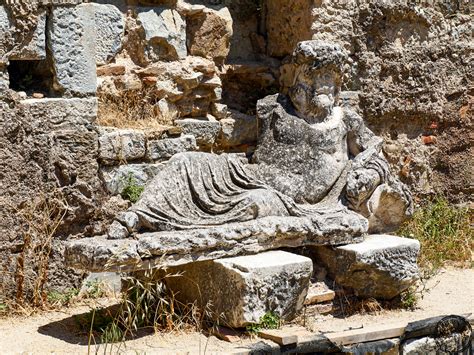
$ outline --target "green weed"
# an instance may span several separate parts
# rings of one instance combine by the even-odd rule
[[[122,198],[123,198],[132,202],[133,203],[137,202],[143,192],[144,188],[144,186],[138,184],[134,176],[130,173],[129,174],[125,179],[124,182],[125,186],[121,194]]]
[[[416,288],[414,285],[403,292],[400,296],[400,305],[405,309],[410,310],[412,311],[416,309],[419,299]]]
[[[69,304],[74,297],[78,296],[79,292],[80,291],[74,288],[64,291],[65,292],[60,291],[52,290],[47,293],[47,300],[50,305],[55,306],[65,306]]]
[[[106,292],[104,284],[100,281],[96,279],[94,279],[94,280],[86,282],[85,287],[86,285],[86,294],[88,298],[98,298],[106,296],[107,292]]]
[[[447,262],[467,263],[471,263],[472,253],[474,245],[474,233],[470,223],[473,213],[466,208],[461,208],[453,206],[443,197],[437,197],[432,201],[418,209],[410,220],[404,224],[399,231],[399,235],[419,240],[421,245],[421,250],[419,262],[422,267],[438,268]]]
[[[281,324],[281,320],[280,317],[275,313],[270,311],[266,313],[260,318],[259,323],[251,324],[246,327],[246,331],[251,334],[256,334],[262,330],[263,329],[276,329],[280,328]]]

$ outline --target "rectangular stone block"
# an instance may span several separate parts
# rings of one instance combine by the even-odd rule
[[[330,276],[340,285],[352,289],[359,297],[372,297],[382,299],[392,299],[406,289],[418,279],[418,272],[417,259],[421,244],[417,240],[388,235],[369,235],[360,243],[341,246],[335,248],[321,247],[316,249],[316,255],[328,270]]]
[[[147,159],[155,161],[156,160],[162,160],[171,158],[175,154],[188,151],[193,151],[197,150],[196,140],[194,136],[190,135],[185,135],[178,138],[170,138],[155,140],[149,140],[147,143]]]
[[[193,263],[170,269],[170,273],[179,272],[183,275],[179,277],[171,277],[166,279],[168,287],[175,292],[178,298],[185,302],[197,302],[203,306],[208,305],[216,318],[220,319],[222,324],[236,328],[259,322],[262,316],[268,312],[272,312],[287,320],[294,318],[303,305],[307,292],[312,271],[312,260],[306,257],[282,251],[270,251],[254,255],[234,257],[199,263]]]
[[[207,148],[211,147],[215,144],[218,137],[221,131],[221,124],[217,121],[210,121],[206,119],[194,119],[186,118],[188,119],[177,120],[175,121],[176,125],[182,128],[183,134],[196,136],[195,137],[198,145]]]
[[[101,129],[99,133],[99,157],[104,163],[109,164],[125,163],[131,161],[144,158],[146,151],[146,139],[143,131],[131,129],[119,129],[110,128],[106,129]]]
[[[30,116],[30,120],[39,131],[59,131],[63,130],[84,131],[90,131],[96,119],[98,106],[96,98],[73,98],[69,99],[63,98],[45,98],[41,99],[27,99],[20,101],[20,106],[24,113]]]
[[[95,94],[97,81],[96,74],[95,46],[96,38],[95,15],[93,8],[86,4],[82,4],[74,7],[55,7],[53,8],[51,17],[48,22],[48,37],[49,41],[48,45],[51,51],[56,78],[57,89],[68,94],[77,95],[86,95]]]
[[[125,28],[125,17],[116,6],[109,4],[100,4],[90,3],[83,5],[90,7],[92,12],[94,12],[94,18],[96,30],[96,40],[95,49],[96,63],[100,65],[108,63],[120,51],[122,44],[122,39]]]
[[[128,183],[129,178],[132,177],[136,185],[140,186],[144,186],[148,181],[154,177],[161,168],[163,164],[128,164],[116,167],[103,167],[101,170],[101,176],[108,191],[112,194],[121,194]]]

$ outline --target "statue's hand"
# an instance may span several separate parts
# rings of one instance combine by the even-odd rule
[[[358,210],[360,205],[369,198],[377,187],[379,185],[382,183],[379,173],[375,169],[365,168],[356,168],[358,169],[352,170],[348,173],[346,189],[346,195],[350,203],[355,210]]]

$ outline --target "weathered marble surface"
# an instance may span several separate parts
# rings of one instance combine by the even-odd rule
[[[118,53],[121,48],[125,27],[125,19],[123,15],[116,6],[109,4],[98,4],[93,3],[88,4],[94,13],[94,19],[96,30],[96,54],[95,52],[96,63],[100,65],[108,63]]]
[[[326,209],[310,217],[267,217],[240,223],[231,223],[214,227],[177,231],[152,232],[139,234],[137,239],[111,239],[106,236],[81,239],[69,242],[65,252],[66,263],[72,267],[94,271],[109,270],[134,270],[145,269],[151,265],[173,266],[198,261],[210,260],[233,256],[251,254],[282,247],[297,247],[307,245],[337,245],[361,242],[367,230],[367,221],[359,215],[342,207],[338,210]]]
[[[221,324],[235,328],[244,327],[249,324],[259,323],[261,317],[270,311],[275,313],[283,320],[292,320],[303,307],[313,269],[312,260],[306,257],[282,251],[269,251],[253,255],[221,259],[209,262],[193,263],[169,269],[168,273],[183,275],[176,277],[170,277],[165,279],[167,286],[176,293],[176,297],[182,302],[191,303],[197,300],[199,304],[212,312],[212,318],[219,320]]]
[[[362,243],[339,246],[335,248],[327,247],[317,248],[316,257],[325,265],[330,275],[339,285],[353,289],[356,295],[363,297],[372,297],[380,299],[392,299],[413,284],[419,278],[417,260],[421,244],[417,240],[388,235],[369,235]]]
[[[95,49],[96,30],[94,24],[94,9],[88,4],[83,4],[73,7],[54,7],[48,25],[48,36],[49,40],[48,45],[52,56],[56,82],[55,87],[59,90],[71,95],[81,96],[95,94],[96,90],[96,72]]]

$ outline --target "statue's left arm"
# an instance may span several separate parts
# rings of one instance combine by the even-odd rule
[[[361,116],[350,110],[345,110],[344,115],[344,120],[348,129],[347,141],[349,153],[352,158],[352,164],[347,178],[346,195],[350,208],[362,214],[368,218],[371,231],[393,230],[397,228],[403,220],[413,212],[413,204],[410,192],[406,186],[402,183],[391,173],[389,165],[382,152],[383,140],[372,132],[365,124]]]

